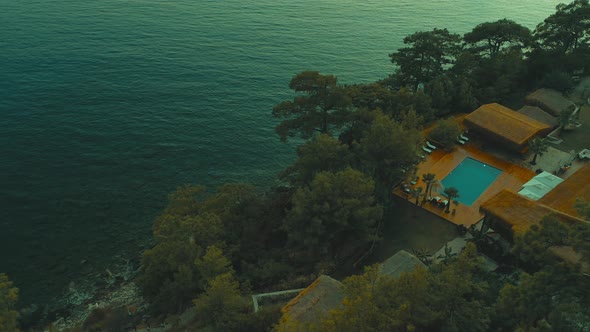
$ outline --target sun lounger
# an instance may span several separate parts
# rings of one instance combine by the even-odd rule
[[[431,152],[432,154],[432,150],[429,149],[423,146],[422,149],[424,151],[430,154]]]
[[[435,150],[436,148],[436,146],[435,146],[429,142],[427,140],[425,143],[427,147],[428,148],[432,150]]]
[[[459,136],[459,140],[460,139],[467,142],[468,141],[470,141],[468,140],[470,139],[462,134],[460,134]]]
[[[464,141],[459,138],[457,138],[456,142],[462,145],[466,144],[466,141]]]

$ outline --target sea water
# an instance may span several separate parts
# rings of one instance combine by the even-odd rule
[[[65,291],[72,281],[78,282],[140,252],[150,235],[151,222],[166,203],[166,194],[182,183],[191,183],[215,186],[225,182],[245,181],[263,186],[272,185],[275,174],[294,159],[294,145],[281,143],[272,129],[278,123],[271,115],[272,106],[291,96],[287,83],[294,74],[307,69],[337,75],[341,83],[369,82],[385,77],[393,71],[388,55],[402,45],[403,37],[415,31],[446,27],[455,33],[465,33],[477,24],[507,17],[531,28],[554,11],[557,1],[537,0],[435,0],[425,1],[393,0],[223,0],[97,0],[0,0],[0,272],[8,273],[20,288],[23,303],[44,303]]]

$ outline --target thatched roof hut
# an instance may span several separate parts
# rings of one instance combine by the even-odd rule
[[[552,214],[559,220],[567,223],[584,222],[582,219],[569,215],[545,205],[529,199],[507,189],[503,189],[480,206],[480,210],[485,214],[487,219],[493,221],[492,227],[509,239],[512,239],[514,234],[521,234],[527,231],[530,226],[537,224],[546,216]]]
[[[527,144],[529,140],[538,135],[541,136],[549,134],[550,128],[547,124],[543,123],[496,103],[483,105],[465,117],[464,124],[470,129],[480,133],[497,142],[514,150],[524,153],[528,148]]]
[[[539,202],[552,208],[573,216],[579,217],[578,211],[575,208],[576,201],[578,198],[586,201],[590,201],[590,164],[587,164],[578,170],[564,181],[558,185],[552,190],[539,200]]]
[[[305,328],[306,324],[317,322],[332,309],[336,308],[341,305],[344,297],[344,291],[341,282],[322,274],[321,276],[289,302],[281,309],[283,315],[278,328],[279,331],[299,331]]]
[[[516,111],[519,113],[525,115],[529,117],[545,124],[552,128],[558,127],[559,120],[554,116],[544,111],[540,108],[535,106],[525,106]]]
[[[549,89],[540,89],[530,94],[525,98],[525,102],[530,105],[537,106],[554,116],[558,116],[563,111],[570,109],[572,110],[575,109],[575,104],[571,101],[565,97],[559,92],[555,90]]]
[[[415,256],[403,250],[400,250],[394,255],[389,258],[380,265],[380,273],[396,277],[400,276],[403,272],[410,272],[414,270],[418,267],[426,268],[423,262]]]

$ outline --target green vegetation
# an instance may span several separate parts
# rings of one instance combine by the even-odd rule
[[[530,162],[530,164],[535,165],[536,165],[536,160],[538,156],[542,156],[544,153],[548,151],[549,145],[549,144],[546,139],[536,137],[531,140],[530,140],[528,145],[530,150],[534,154],[533,158]]]
[[[288,137],[292,137],[298,134],[303,138],[310,138],[316,133],[328,133],[332,130],[338,129],[346,122],[350,103],[350,99],[343,88],[337,86],[337,80],[335,76],[327,75],[321,75],[317,72],[313,71],[304,71],[294,77],[290,82],[289,87],[296,92],[301,92],[305,95],[295,97],[292,101],[288,100],[281,103],[274,108],[272,114],[276,117],[284,119],[275,129],[282,141],[286,141]]]
[[[449,119],[441,120],[437,121],[434,129],[430,132],[429,137],[434,141],[442,146],[448,150],[452,149],[455,145],[457,138],[461,133],[460,128],[454,118],[447,118]]]
[[[18,297],[18,290],[8,278],[8,276],[4,274],[0,274],[0,331],[13,332],[20,331],[17,327],[17,320],[18,314],[15,309],[15,305],[17,301]]]
[[[404,39],[405,46],[389,55],[396,72],[376,83],[339,86],[336,77],[306,70],[293,77],[288,87],[298,94],[291,100],[282,101],[271,112],[280,122],[275,130],[282,142],[293,136],[306,140],[297,149],[297,159],[280,174],[281,185],[264,191],[249,184],[229,183],[215,189],[189,185],[170,193],[168,205],[153,225],[154,246],[143,253],[141,273],[136,281],[155,316],[179,313],[194,304],[196,316],[195,329],[219,331],[266,331],[279,319],[278,307],[265,308],[253,315],[246,296],[253,292],[304,287],[320,273],[347,273],[364,264],[381,238],[385,215],[389,224],[398,220],[390,191],[403,180],[416,177],[415,166],[420,161],[421,127],[437,122],[428,137],[448,150],[454,147],[460,129],[450,113],[471,111],[482,103],[520,100],[527,91],[544,85],[567,90],[571,71],[587,66],[590,53],[590,6],[587,0],[576,0],[570,4],[557,6],[556,11],[532,32],[515,22],[505,19],[481,24],[463,36],[441,29],[416,32]],[[328,331],[581,331],[588,328],[590,301],[586,277],[578,266],[558,260],[552,251],[555,246],[570,247],[586,259],[590,258],[588,225],[566,226],[549,217],[517,240],[512,254],[502,259],[524,271],[510,275],[485,272],[474,244],[457,257],[448,249],[441,263],[426,270],[419,269],[395,279],[380,274],[376,266],[345,280],[346,298],[342,306],[309,330]],[[17,331],[15,304],[18,292],[4,274],[0,276],[0,331]],[[95,311],[82,328],[86,331],[117,329],[125,321],[120,307]],[[421,175],[426,187],[413,192],[416,205],[429,196],[436,181],[433,174]],[[546,151],[546,142],[535,138],[529,145],[536,157]],[[446,188],[447,212],[459,194],[456,188]],[[589,219],[588,202],[579,202],[576,208]],[[484,250],[483,233],[475,235],[474,241]]]

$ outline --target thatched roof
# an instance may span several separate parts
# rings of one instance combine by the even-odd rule
[[[283,314],[279,328],[280,331],[294,331],[306,324],[319,321],[323,315],[327,314],[330,310],[340,306],[344,297],[344,290],[340,282],[326,275],[322,275],[310,285],[284,306],[281,310]]]
[[[519,113],[525,115],[542,123],[546,124],[551,127],[556,127],[559,123],[558,119],[552,115],[544,111],[540,108],[535,106],[525,106],[516,111]]]
[[[389,258],[380,265],[380,272],[384,274],[389,275],[396,277],[400,276],[403,272],[410,272],[414,270],[418,267],[426,268],[422,261],[421,261],[415,256],[403,250],[400,250],[394,255]]]
[[[580,264],[582,272],[586,273],[590,273],[590,264],[584,260],[584,256],[578,252],[576,252],[574,248],[570,246],[549,246],[549,251],[557,257],[569,263],[574,264]]]
[[[583,220],[554,209],[550,207],[527,198],[509,190],[503,189],[480,206],[480,208],[487,216],[491,216],[510,228],[514,234],[525,232],[531,226],[535,224],[539,224],[542,219],[547,215],[552,214],[558,219],[563,222],[571,223],[578,222],[583,222]]]
[[[550,128],[548,125],[533,119],[527,116],[514,111],[497,103],[483,105],[465,117],[465,123],[467,126],[481,130],[514,144],[520,146],[524,144],[530,139],[541,132]]]
[[[555,209],[574,216],[579,217],[578,213],[574,206],[577,198],[588,201],[590,201],[590,163],[577,170],[574,174],[573,174],[539,200],[539,202],[549,206]]]
[[[559,92],[555,90],[549,89],[540,89],[528,95],[525,99],[526,103],[542,108],[545,111],[557,117],[561,112],[570,108],[575,107],[574,103],[565,97]]]

